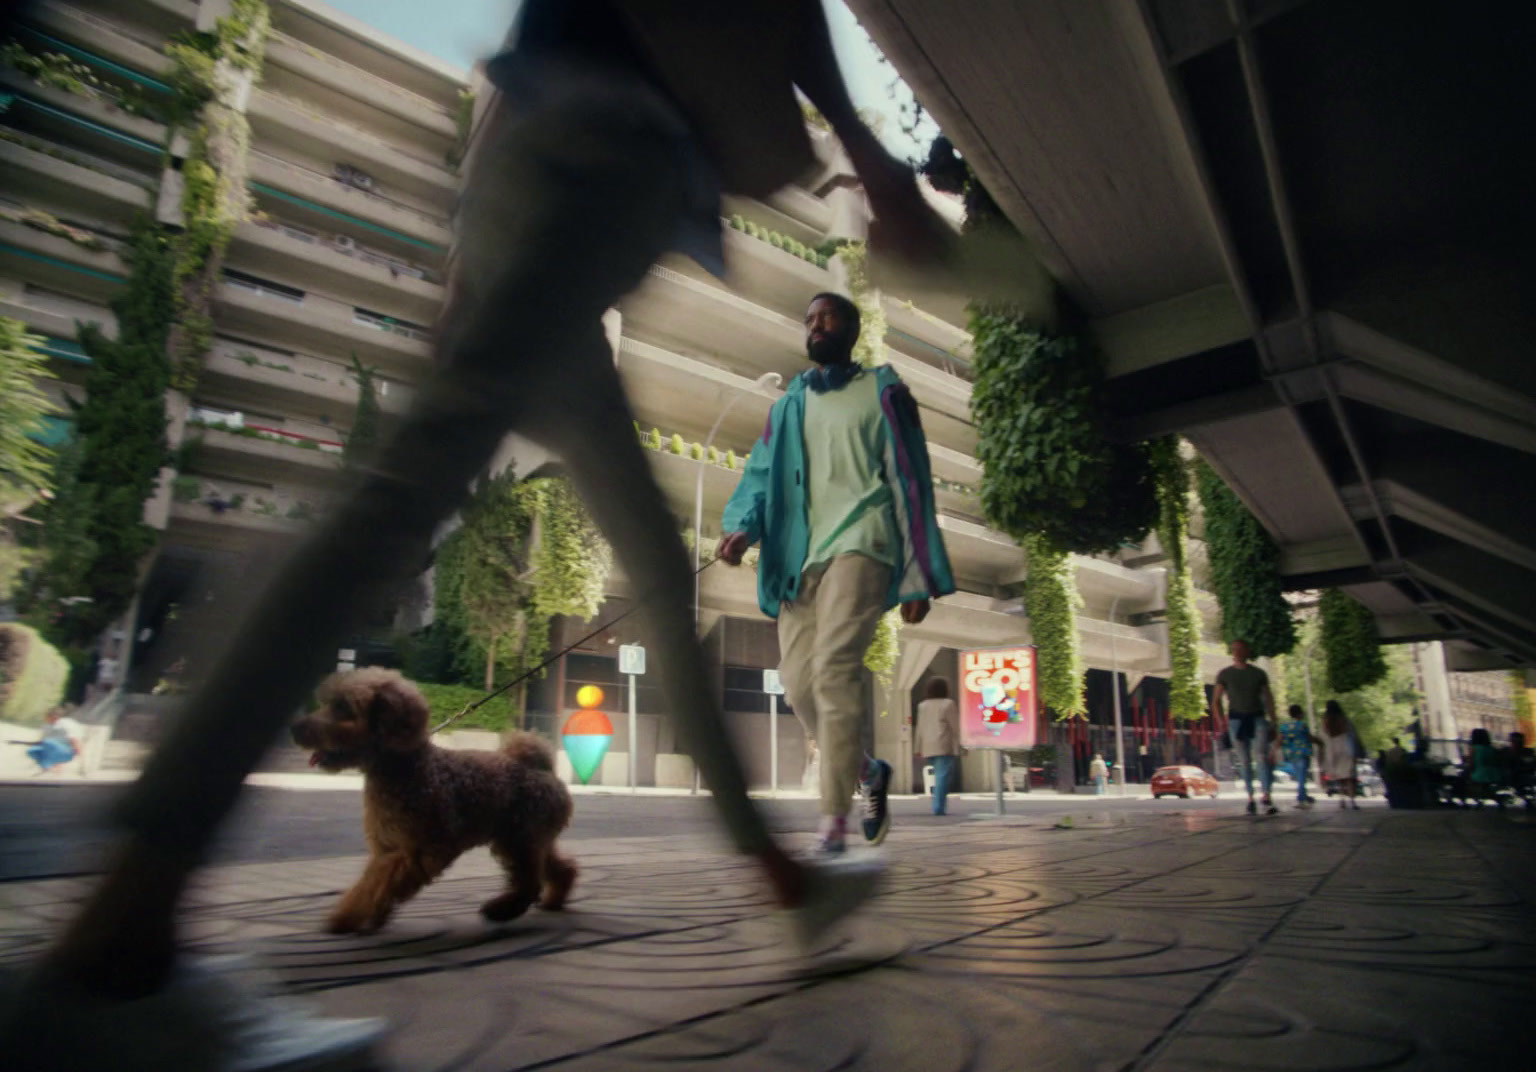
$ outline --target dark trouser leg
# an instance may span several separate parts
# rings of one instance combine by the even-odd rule
[[[669,238],[681,196],[677,164],[664,136],[645,118],[608,103],[578,102],[490,131],[465,196],[459,264],[439,346],[443,364],[365,482],[325,520],[263,595],[126,800],[123,815],[131,836],[124,854],[56,950],[55,963],[78,978],[124,994],[156,986],[170,965],[171,914],[191,869],[199,862],[246,776],[333,660],[335,649],[370,609],[423,567],[432,531],[466,498],[469,484],[507,432],[532,420],[617,420],[623,410],[609,402],[584,415],[570,405],[595,359],[590,341],[604,310],[636,285]],[[665,513],[648,472],[635,473],[631,458],[624,477],[646,489]],[[661,544],[684,556],[669,513]],[[626,566],[645,562],[623,548],[643,541],[635,531],[619,547]],[[669,648],[685,647],[672,614]],[[702,707],[703,674],[698,673],[692,710]],[[567,405],[553,414],[545,402],[556,396]],[[716,793],[734,788],[727,771]],[[622,431],[638,456],[626,417]],[[698,672],[696,656],[683,671]]]
[[[592,359],[584,364],[584,378],[569,385],[569,416],[532,425],[529,433],[547,443],[565,460],[580,495],[615,550],[617,560],[645,604],[644,616],[658,671],[682,747],[693,757],[735,845],[745,853],[762,853],[772,845],[766,826],[748,797],[746,777],[721,714],[719,699],[712,691],[692,609],[693,571],[674,515],[652,477],[647,459],[633,432],[633,419],[603,338],[597,333],[587,340]]]

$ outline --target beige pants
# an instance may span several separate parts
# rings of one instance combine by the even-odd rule
[[[890,568],[862,555],[850,554],[837,557],[822,570],[804,576],[797,599],[782,606],[778,620],[783,685],[805,732],[820,748],[820,802],[822,816],[845,816],[852,803],[862,759],[861,726],[866,711],[864,657],[884,610],[890,583]]]

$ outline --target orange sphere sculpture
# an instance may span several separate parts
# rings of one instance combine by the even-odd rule
[[[578,706],[584,709],[592,709],[598,707],[603,702],[604,694],[600,688],[594,685],[581,686],[576,695],[576,699]]]

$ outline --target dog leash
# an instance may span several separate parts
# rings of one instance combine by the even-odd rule
[[[639,610],[654,597],[654,593],[644,599],[638,600],[629,609],[548,657],[538,665],[509,682],[487,693],[477,700],[469,703],[462,709],[432,729],[429,734],[434,735],[496,697],[527,680],[551,666],[560,658],[619,623]],[[696,577],[722,559],[717,554],[692,573]]]

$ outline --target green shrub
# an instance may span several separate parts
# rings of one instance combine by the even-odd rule
[[[676,433],[671,437],[670,445],[672,453],[679,456],[683,456],[685,452],[685,444],[681,435]]]
[[[70,663],[59,650],[46,642],[36,630],[19,622],[0,624],[0,719],[26,725],[39,725],[48,711],[62,701],[70,675]]]
[[[188,475],[179,475],[172,481],[172,493],[174,501],[183,503],[196,501],[201,495],[201,483],[197,477]]]
[[[461,711],[465,705],[476,701],[485,695],[483,690],[470,686],[416,682],[431,710],[430,725],[434,727]],[[511,700],[507,692],[493,698],[452,724],[447,730],[474,729],[502,732],[510,728],[512,719]]]

